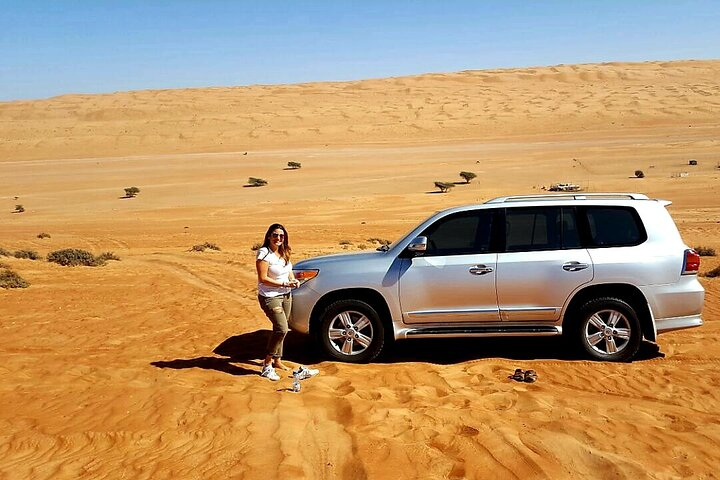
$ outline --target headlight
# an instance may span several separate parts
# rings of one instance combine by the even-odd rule
[[[300,282],[300,286],[301,285],[317,276],[320,270],[314,269],[305,269],[301,270],[293,270],[294,277]]]

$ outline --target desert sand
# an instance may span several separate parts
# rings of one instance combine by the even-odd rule
[[[375,363],[355,365],[326,361],[302,335],[289,335],[286,350],[287,363],[312,365],[322,371],[297,394],[287,392],[289,377],[273,384],[257,375],[269,324],[256,303],[253,243],[260,242],[268,224],[278,220],[287,226],[295,258],[375,248],[368,238],[395,239],[437,209],[484,201],[499,195],[537,193],[552,182],[575,182],[590,192],[631,191],[673,201],[669,208],[688,246],[720,247],[720,60],[579,65],[465,72],[338,83],[123,92],[104,95],[69,95],[43,100],[0,103],[0,248],[46,253],[66,247],[114,253],[121,258],[102,267],[63,267],[43,261],[0,257],[3,262],[31,283],[27,289],[0,290],[0,479],[89,478],[176,479],[192,478],[495,479],[520,478],[718,478],[720,463],[720,279],[700,278],[707,291],[703,327],[661,335],[657,344],[645,344],[635,362],[620,364],[595,363],[566,353],[558,340],[483,340],[405,341]],[[460,181],[458,171],[474,171],[478,178],[445,194],[435,193],[434,181]],[[530,385],[507,379],[515,368],[536,369],[540,380]],[[213,242],[221,251],[190,252],[190,246]],[[701,273],[720,265],[718,257],[702,257]],[[250,176],[267,179],[265,188],[243,188]],[[120,198],[131,185],[142,190],[136,198]],[[287,170],[289,160],[302,163],[302,169]],[[25,213],[11,213],[21,203]]]

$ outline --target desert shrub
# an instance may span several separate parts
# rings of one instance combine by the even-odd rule
[[[208,249],[217,251],[221,251],[220,247],[215,244],[208,242],[206,242],[202,244],[197,244],[192,247],[191,247],[190,251],[195,251],[202,252]]]
[[[12,256],[11,252],[1,247],[0,248],[0,256]]]
[[[718,266],[713,269],[705,273],[704,276],[707,277],[714,278],[720,276],[720,266]]]
[[[694,247],[694,249],[698,255],[703,256],[716,256],[716,252],[714,248],[703,246],[696,246],[698,247]]]
[[[0,269],[9,269],[11,268],[9,264],[2,262],[0,262]]]
[[[446,182],[436,181],[434,184],[436,188],[439,188],[441,193],[445,193],[449,191],[450,189],[454,187],[454,183],[450,182]]]
[[[97,256],[96,257],[96,261],[100,264],[104,264],[108,261],[120,261],[120,258],[112,252],[104,252]]]
[[[364,250],[368,248],[369,247],[365,244],[358,244],[357,247],[359,250]]]
[[[16,258],[24,259],[37,260],[40,258],[38,253],[36,251],[30,250],[18,250],[14,252],[13,256]]]
[[[248,181],[248,185],[254,187],[258,187],[267,185],[269,183],[265,180],[260,178],[250,177],[249,177]]]
[[[476,173],[470,172],[462,171],[458,174],[467,182],[465,183],[470,183],[471,180],[477,177]]]
[[[10,289],[13,288],[27,288],[30,284],[25,280],[17,273],[9,269],[5,269],[0,271],[0,288]]]
[[[287,166],[292,169],[297,169],[301,168],[301,163],[291,161],[287,163]]]
[[[251,250],[253,251],[257,251],[258,250],[262,247],[262,243],[258,242],[256,242],[251,246]]]
[[[104,262],[99,261],[93,254],[85,250],[69,248],[70,249],[65,249],[54,251],[48,254],[47,259],[50,262],[57,263],[63,266],[98,266],[103,264]]]
[[[43,232],[37,235],[37,238],[42,239],[47,238],[51,238],[51,235]]]
[[[23,205],[17,204],[15,207],[14,213],[21,213],[25,211],[25,209]]]
[[[377,237],[367,238],[367,242],[373,243],[377,243],[383,245],[388,245],[392,242],[390,240],[378,238]]]
[[[136,187],[129,187],[124,189],[126,198],[131,198],[135,197],[139,192],[140,194],[140,189]]]
[[[644,172],[641,170],[636,170],[634,173],[635,177],[638,178],[644,178]]]
[[[351,241],[347,240],[340,240],[339,243],[339,245],[351,245],[352,243]]]

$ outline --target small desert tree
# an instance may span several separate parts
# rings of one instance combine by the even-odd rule
[[[249,177],[248,181],[248,185],[254,187],[258,187],[267,185],[269,183],[265,180],[260,178],[250,177]]]
[[[297,169],[301,168],[301,163],[292,161],[291,161],[287,163],[287,166],[292,169]]]
[[[129,187],[124,189],[126,198],[132,198],[136,196],[140,191],[140,189],[136,187]]]
[[[644,172],[641,170],[636,170],[634,173],[636,178],[644,178]]]
[[[470,183],[472,179],[476,178],[477,176],[476,174],[472,172],[462,171],[458,174],[467,182],[465,183]]]
[[[19,204],[18,203],[15,207],[14,213],[21,213],[25,211],[25,209],[23,205]]]
[[[439,189],[441,193],[447,193],[450,189],[454,187],[454,183],[450,182],[445,182],[437,181],[435,182],[434,183],[435,187]]]

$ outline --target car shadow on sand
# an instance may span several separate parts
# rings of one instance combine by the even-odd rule
[[[395,342],[372,363],[376,364],[421,362],[445,365],[490,358],[512,360],[560,360],[575,361],[588,359],[568,346],[561,338],[539,338],[518,337],[514,338],[470,338],[418,339]],[[265,352],[265,348],[270,334],[270,330],[258,330],[229,337],[218,345],[212,352],[218,356],[204,356],[193,358],[150,362],[154,366],[160,368],[182,369],[193,368],[210,369],[234,375],[258,375]],[[313,365],[329,361],[328,357],[323,355],[309,336],[296,333],[290,331],[284,343],[284,359],[297,364]],[[664,357],[657,344],[643,342],[633,361],[641,361]]]

